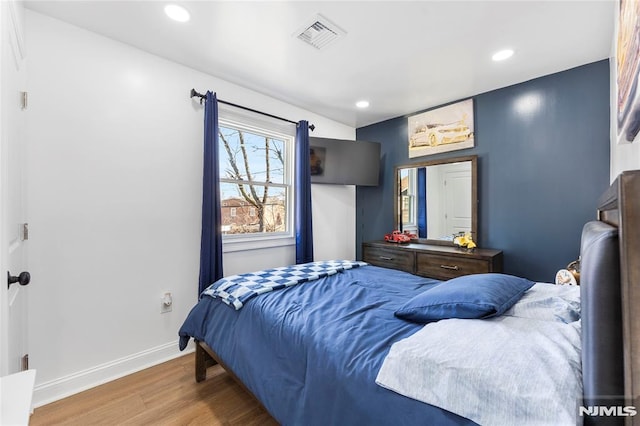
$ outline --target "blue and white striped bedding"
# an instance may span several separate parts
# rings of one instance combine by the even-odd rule
[[[202,295],[218,298],[228,305],[233,307],[237,310],[241,309],[248,300],[258,295],[336,274],[345,270],[367,265],[367,263],[359,261],[336,260],[320,261],[263,270],[255,272],[235,275],[220,279],[203,291]]]

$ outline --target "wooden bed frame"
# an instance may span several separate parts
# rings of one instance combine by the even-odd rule
[[[206,370],[210,367],[219,364],[234,380],[238,382],[243,389],[253,396],[253,394],[233,372],[206,343],[195,339],[196,348],[195,355],[195,374],[196,382],[200,382],[206,380]]]
[[[600,201],[598,209],[598,220],[618,228],[620,257],[620,286],[622,298],[623,348],[624,383],[625,399],[634,401],[640,394],[640,170],[622,172],[616,180],[603,195]],[[625,425],[640,425],[640,414],[626,418]]]
[[[622,297],[622,305],[624,376],[625,400],[634,402],[640,393],[640,170],[622,172],[601,198],[597,210],[597,220],[618,228],[620,263],[620,286]],[[207,368],[218,363],[250,394],[255,397],[230,369],[223,363],[212,349],[204,342],[196,341],[195,366],[196,382],[205,381]],[[640,406],[636,405],[639,413],[632,417],[625,417],[625,425],[640,425]]]

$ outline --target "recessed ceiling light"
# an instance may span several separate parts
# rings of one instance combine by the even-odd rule
[[[369,101],[363,100],[361,100],[355,103],[356,107],[361,108],[368,108],[370,105]]]
[[[167,16],[172,19],[179,22],[185,22],[189,21],[190,17],[190,13],[183,7],[178,5],[172,4],[168,4],[170,5],[165,6],[164,10]]]
[[[507,59],[513,55],[514,51],[510,49],[505,49],[495,53],[491,58],[495,61],[501,61]]]

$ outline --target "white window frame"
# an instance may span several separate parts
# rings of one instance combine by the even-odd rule
[[[417,171],[414,167],[414,169],[407,169],[408,175],[408,182],[406,198],[407,198],[409,206],[409,222],[406,223],[402,222],[403,230],[412,230],[417,229],[417,202],[418,202],[416,193],[417,191]]]
[[[286,209],[286,232],[223,235],[222,239],[223,247],[223,252],[232,252],[295,245],[294,212],[294,173],[295,143],[296,125],[232,107],[219,103],[219,127],[231,127],[268,136],[285,141],[284,184],[273,184],[269,186],[284,187],[287,202]],[[221,183],[230,181],[222,178]],[[221,152],[220,155],[227,155]]]

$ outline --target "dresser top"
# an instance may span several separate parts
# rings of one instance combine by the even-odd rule
[[[428,244],[414,243],[392,243],[380,240],[381,241],[369,241],[362,244],[380,247],[386,247],[393,249],[405,250],[419,252],[424,252],[436,254],[443,254],[459,256],[468,256],[474,258],[490,258],[503,253],[499,250],[482,248],[476,248],[469,250],[451,245]]]

